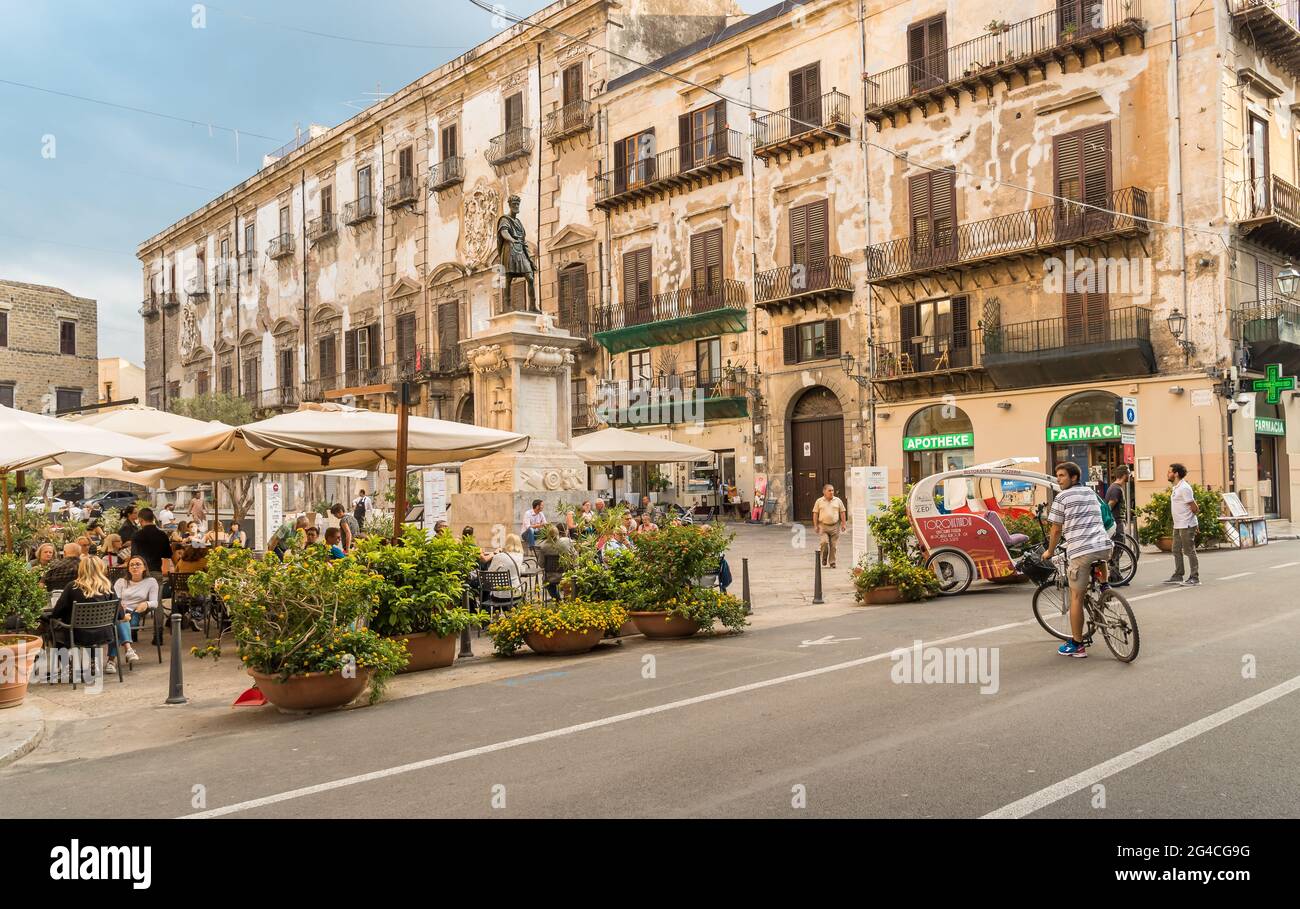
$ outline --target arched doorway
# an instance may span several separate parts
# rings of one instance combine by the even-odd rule
[[[457,413],[456,421],[465,424],[474,425],[475,421],[474,414],[474,397],[471,393],[463,399]]]
[[[1051,472],[1056,464],[1067,460],[1078,464],[1087,483],[1095,488],[1103,488],[1110,483],[1113,469],[1124,461],[1123,429],[1120,422],[1121,399],[1113,393],[1100,390],[1091,390],[1073,394],[1061,399],[1052,409],[1047,424],[1048,458],[1047,472]]]
[[[787,437],[790,441],[791,461],[794,484],[792,503],[792,520],[810,522],[813,504],[826,482],[834,485],[838,494],[846,500],[843,408],[835,394],[828,388],[817,386],[806,391],[795,403],[792,409]]]
[[[903,441],[907,483],[915,483],[929,475],[971,466],[974,462],[974,436],[972,422],[962,409],[952,404],[938,404],[925,407],[913,413],[905,426]]]

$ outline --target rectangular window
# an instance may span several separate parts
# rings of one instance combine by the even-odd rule
[[[899,362],[887,366],[905,371],[928,372],[971,365],[969,313],[969,300],[965,295],[900,306],[899,318]]]
[[[333,210],[333,190],[332,186],[326,186],[321,189],[321,216],[326,219],[332,218]]]
[[[1070,239],[1108,229],[1112,216],[1107,213],[1111,206],[1111,126],[1109,122],[1053,137],[1053,156],[1056,196],[1054,228],[1058,239]]]
[[[702,312],[718,308],[722,302],[723,279],[722,268],[722,228],[712,230],[693,235],[690,242],[691,276],[691,303],[693,311]]]
[[[222,365],[220,369],[220,390],[222,394],[229,395],[233,390],[233,367],[230,365]]]
[[[946,17],[942,14],[935,17],[909,26],[907,34],[910,91],[916,92],[944,84],[948,81],[948,66],[946,40]]]
[[[358,207],[364,209],[370,204],[370,200],[372,196],[372,169],[370,165],[358,168],[357,175],[357,199],[362,204]]]
[[[917,265],[937,264],[950,260],[956,254],[955,211],[955,173],[949,169],[925,172],[911,177],[909,183],[909,206],[912,237],[912,257]]]
[[[791,282],[792,289],[796,291],[820,289],[830,285],[829,250],[828,199],[790,208],[790,259],[792,267]]]
[[[241,367],[242,373],[241,380],[243,395],[256,395],[260,390],[260,358],[256,356],[246,356],[242,360]]]
[[[614,179],[616,192],[621,192],[654,179],[656,169],[655,134],[652,128],[635,134],[615,142],[614,153]]]
[[[515,93],[505,98],[505,133],[520,129],[523,124],[523,93]]]
[[[652,376],[651,367],[651,353],[649,349],[629,352],[629,375],[631,388],[646,388],[650,386]]]
[[[295,352],[292,348],[286,348],[278,351],[278,371],[279,387],[283,389],[292,388],[296,385]]]
[[[197,374],[196,383],[196,395],[207,395],[209,392],[210,377],[208,371],[201,371]]]
[[[336,338],[333,334],[318,339],[318,351],[317,366],[318,378],[327,379],[336,375]]]
[[[61,320],[59,324],[60,330],[60,353],[64,355],[76,355],[76,321]]]
[[[721,370],[721,338],[712,338],[696,341],[696,362],[697,384],[701,387],[711,386],[720,380]]]
[[[72,389],[60,388],[56,390],[56,409],[59,413],[72,412],[76,412],[81,408],[82,400],[82,389]]]
[[[360,370],[368,370],[372,365],[370,357],[370,339],[371,329],[368,327],[358,329],[355,333],[356,355],[357,368]]]
[[[6,384],[0,384],[0,405],[11,408],[15,406],[15,384],[4,383]]]
[[[398,157],[398,162],[399,180],[404,183],[413,179],[414,173],[414,151],[413,147],[409,145],[399,150]]]
[[[287,205],[280,207],[279,214],[279,233],[282,238],[288,235],[291,231],[291,220],[290,207]]]
[[[255,225],[250,223],[245,226],[244,233],[244,253],[250,257],[255,249]]]
[[[585,427],[589,425],[588,412],[588,388],[586,379],[580,378],[571,380],[571,405],[572,425],[576,427]]]
[[[623,274],[624,318],[625,326],[638,325],[652,321],[653,303],[651,292],[651,249],[647,248],[626,253],[623,257]]]
[[[726,112],[725,101],[718,102],[679,117],[680,170],[685,171],[714,160],[726,152],[725,132],[726,128]]]
[[[8,312],[4,311],[0,311],[0,347],[8,347]]]
[[[820,82],[820,63],[814,63],[789,72],[790,108],[790,135],[797,135],[821,125]]]
[[[583,63],[576,63],[564,68],[562,75],[562,105],[566,107],[583,99]]]
[[[438,309],[438,339],[439,349],[443,357],[454,357],[460,339],[459,326],[459,302],[452,301],[439,304]]]
[[[416,354],[416,313],[406,313],[399,316],[396,320],[396,350],[397,362],[407,368],[412,368]]]
[[[458,156],[458,129],[457,124],[450,124],[442,128],[441,133],[442,160],[446,160]]]
[[[786,366],[816,360],[838,358],[841,352],[840,339],[840,323],[838,318],[783,327],[783,361]]]
[[[1247,135],[1247,164],[1248,210],[1252,216],[1266,213],[1269,209],[1269,172],[1268,121],[1251,113],[1249,117],[1249,127]]]

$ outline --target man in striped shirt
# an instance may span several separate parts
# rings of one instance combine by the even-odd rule
[[[1112,543],[1104,525],[1098,495],[1081,481],[1081,468],[1073,462],[1063,462],[1056,467],[1055,474],[1061,491],[1053,501],[1048,517],[1051,526],[1048,546],[1043,559],[1050,560],[1063,534],[1066,541],[1067,571],[1070,593],[1070,616],[1072,639],[1061,645],[1057,652],[1063,655],[1082,658],[1087,656],[1083,636],[1083,602],[1090,580],[1090,568],[1097,561],[1108,561],[1112,550]]]

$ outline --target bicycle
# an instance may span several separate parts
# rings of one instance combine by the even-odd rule
[[[1110,585],[1118,587],[1128,586],[1135,576],[1138,567],[1139,553],[1137,541],[1121,529],[1117,529],[1112,541],[1112,552],[1109,564],[1111,569],[1109,579]],[[1048,532],[1043,520],[1043,514],[1047,506],[1041,503],[1034,511],[1044,540],[1048,539]]]
[[[1090,566],[1089,586],[1084,599],[1084,645],[1091,645],[1095,634],[1099,629],[1108,648],[1118,661],[1131,663],[1139,653],[1140,639],[1136,618],[1127,600],[1107,582],[1111,563],[1099,559]],[[1066,641],[1072,638],[1069,615],[1070,597],[1065,569],[1065,557],[1059,554],[1050,562],[1043,561],[1041,555],[1044,550],[1040,547],[1036,551],[1027,553],[1018,561],[1017,568],[1038,585],[1033,596],[1031,607],[1035,618],[1043,629],[1059,640]]]

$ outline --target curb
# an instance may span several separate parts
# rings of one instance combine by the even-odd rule
[[[18,760],[36,748],[42,740],[46,726],[41,709],[30,702],[14,708],[7,708],[0,716],[0,767],[4,767]]]

